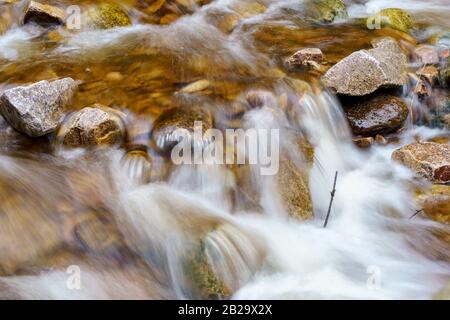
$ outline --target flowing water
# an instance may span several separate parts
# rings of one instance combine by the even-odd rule
[[[407,46],[413,40],[389,29],[367,30],[359,19],[391,5],[391,1],[347,1],[350,18],[325,25],[306,23],[298,18],[302,11],[302,0],[214,0],[166,25],[149,24],[156,18],[143,10],[140,1],[121,1],[131,14],[134,25],[111,30],[69,31],[62,28],[47,32],[35,26],[21,26],[18,18],[22,3],[2,13],[12,21],[0,36],[0,83],[2,89],[26,83],[69,76],[82,82],[71,106],[74,111],[95,102],[126,110],[127,114],[145,116],[151,124],[160,113],[174,105],[200,104],[208,107],[214,115],[216,127],[276,128],[281,130],[280,149],[288,152],[297,142],[289,133],[292,127],[307,136],[315,149],[309,182],[315,218],[303,221],[291,218],[280,203],[281,196],[273,177],[258,176],[256,167],[250,168],[245,181],[260,197],[258,202],[239,198],[241,183],[229,165],[171,165],[167,159],[153,152],[150,183],[141,183],[123,165],[124,149],[68,150],[59,146],[54,134],[32,141],[7,128],[0,134],[0,298],[112,299],[117,298],[196,298],[201,294],[193,288],[190,269],[202,259],[208,260],[210,269],[235,299],[429,299],[443,287],[450,277],[449,227],[425,218],[408,219],[417,209],[413,192],[423,186],[408,170],[392,162],[390,157],[393,150],[419,137],[425,139],[449,135],[445,130],[414,126],[411,120],[396,142],[362,151],[353,145],[351,134],[337,98],[320,87],[315,74],[286,72],[282,61],[299,48],[309,46],[320,47],[331,65],[360,48],[369,48],[372,40],[381,36],[395,37]],[[420,1],[400,1],[396,6],[405,7],[425,26],[417,36],[420,40],[450,28],[448,0]],[[248,112],[238,123],[231,123],[229,114],[249,89],[270,89],[279,99],[266,102],[262,108]],[[216,14],[225,12],[240,15],[241,22],[231,33],[224,33],[214,24]],[[329,225],[323,228],[335,171],[339,172]],[[181,91],[185,85],[201,79],[209,80],[207,88],[191,94]],[[73,289],[68,283],[77,267],[81,273],[81,287]],[[304,155],[293,153],[289,155],[299,169],[308,165]],[[95,2],[78,1],[85,8]],[[287,103],[290,112],[281,112]],[[293,99],[301,102],[292,106]],[[198,258],[199,242],[202,249]]]

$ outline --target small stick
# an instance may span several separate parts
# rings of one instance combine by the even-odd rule
[[[415,216],[424,211],[424,209],[419,209],[421,210],[416,210],[416,212],[408,219],[413,219]]]
[[[331,211],[332,205],[334,198],[336,190],[336,184],[338,175],[338,171],[336,171],[334,180],[333,189],[331,192],[331,198],[329,204],[328,210],[325,221],[324,225],[324,229],[325,227],[326,229],[328,222]]]

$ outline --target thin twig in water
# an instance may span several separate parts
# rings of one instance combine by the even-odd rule
[[[420,213],[424,211],[423,209],[419,209],[421,210],[416,210],[416,212],[408,219],[412,219]]]
[[[324,229],[325,227],[326,229],[328,222],[331,211],[332,205],[334,198],[336,190],[336,184],[338,175],[338,171],[336,171],[334,180],[333,189],[331,192],[331,198],[329,204],[328,210],[325,221],[324,225]]]

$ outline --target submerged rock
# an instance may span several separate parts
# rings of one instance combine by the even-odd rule
[[[203,134],[209,129],[213,128],[213,117],[211,113],[203,108],[195,106],[191,107],[177,107],[169,109],[163,112],[155,121],[151,136],[153,141],[160,152],[165,153],[170,152],[173,147],[180,141],[181,137],[178,137],[174,134],[177,129],[185,129],[190,134],[191,142],[194,144],[200,144],[202,148],[207,141],[203,141]],[[198,137],[200,141],[195,140],[194,134],[195,122],[199,122],[202,126],[201,129],[202,137]]]
[[[31,22],[44,26],[64,24],[66,17],[65,11],[57,7],[46,4],[43,4],[35,1],[31,1],[26,11],[24,18],[24,24]]]
[[[262,266],[266,253],[265,245],[257,235],[241,229],[230,223],[221,223],[213,228],[198,239],[184,257],[184,261],[183,265],[188,284],[199,297],[205,299],[226,299],[248,282],[251,278]]]
[[[372,97],[363,98],[344,107],[344,111],[346,115],[353,133],[356,135],[367,136],[374,136],[378,134],[391,133],[401,128],[407,118],[409,111],[405,102],[401,99],[394,96],[386,95],[376,95]]]
[[[407,81],[406,69],[407,67],[407,58],[394,39],[385,38],[374,44],[374,48],[369,50],[361,50],[353,53],[349,56],[345,58],[328,70],[322,79],[325,85],[333,89],[339,94],[354,96],[361,96],[369,94],[382,87],[392,87],[404,85]]]
[[[345,4],[342,0],[307,0],[305,5],[305,9],[308,17],[309,17],[320,22],[327,23],[333,22],[337,18],[346,18],[348,15],[347,10]]]
[[[420,199],[421,205],[426,215],[436,221],[448,224],[450,224],[450,185],[433,185],[429,194],[424,196]]]
[[[376,14],[368,18],[367,23],[368,26],[381,27],[385,27],[387,26],[397,30],[402,31],[407,33],[413,28],[414,24],[413,20],[407,12],[401,9],[395,8],[388,8],[382,10]]]
[[[45,135],[54,131],[59,124],[60,119],[66,106],[70,101],[78,85],[72,78],[66,78],[49,82],[45,80],[29,86],[21,86],[7,90],[0,96],[0,112],[9,123],[18,131],[26,134],[31,137],[37,137]]]
[[[95,28],[104,29],[109,29],[117,27],[122,27],[126,26],[131,25],[131,19],[123,8],[116,4],[103,3],[87,11],[87,21],[88,26]]]
[[[430,142],[420,142],[407,145],[395,151],[392,155],[392,159],[397,161],[408,167],[419,175],[427,179],[436,183],[446,183],[450,182],[450,145]]]
[[[96,104],[91,107],[86,107],[70,116],[68,120],[61,128],[59,134],[60,138],[65,146],[74,147],[90,146],[109,145],[113,145],[121,142],[124,136],[124,127],[122,115],[117,111],[111,108]]]

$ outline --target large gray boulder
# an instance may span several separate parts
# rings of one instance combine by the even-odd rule
[[[395,40],[388,38],[384,38],[374,44],[374,49],[357,51],[342,60],[327,71],[322,80],[326,86],[333,89],[339,94],[354,96],[361,96],[369,94],[383,87],[390,87],[401,86],[407,82],[407,75],[406,70],[408,61],[406,56],[398,45]]]
[[[79,84],[71,78],[65,78],[51,82],[44,80],[28,86],[21,86],[6,90],[0,97],[0,112],[10,125],[18,131],[26,134],[31,137],[37,137],[45,135],[54,131],[57,127],[66,105],[68,104]]]

